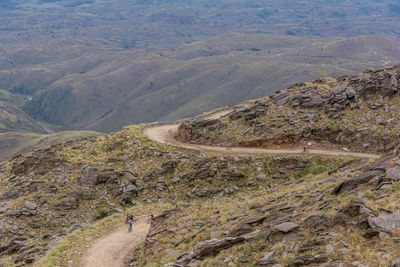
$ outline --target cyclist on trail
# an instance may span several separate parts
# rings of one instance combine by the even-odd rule
[[[148,218],[147,223],[151,223],[152,220],[154,216],[152,213],[149,215],[149,220]]]

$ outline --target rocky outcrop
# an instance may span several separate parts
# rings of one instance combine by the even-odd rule
[[[368,217],[368,222],[371,227],[379,231],[389,232],[395,229],[400,229],[400,212],[396,212],[398,213],[388,214],[382,214],[376,217],[372,216]]]
[[[368,182],[372,179],[378,177],[378,178],[382,176],[382,172],[380,171],[370,171],[363,173],[352,179],[343,182],[338,185],[332,192],[333,194],[337,194],[345,192],[353,189],[357,187],[361,184],[367,183]]]
[[[337,79],[320,79],[307,84],[301,83],[273,94],[267,98],[239,105],[221,121],[217,120],[203,121],[196,120],[183,123],[178,129],[177,140],[199,144],[226,146],[277,148],[295,146],[300,142],[330,143],[337,149],[345,148],[356,151],[366,151],[388,152],[396,146],[400,132],[393,130],[399,122],[395,111],[398,105],[391,104],[389,98],[400,97],[398,93],[400,76],[400,65],[391,68],[374,71],[369,71],[353,76],[344,76]],[[353,109],[356,113],[361,108],[364,113],[354,118],[351,114]],[[340,119],[342,123],[335,123],[331,121]],[[364,109],[369,109],[368,113]]]
[[[181,264],[187,264],[194,260],[198,259],[202,259],[207,256],[216,254],[220,251],[231,247],[245,240],[243,236],[237,237],[229,237],[221,239],[214,239],[201,242],[197,244],[194,248],[193,252],[187,254],[177,259],[176,264],[180,265]]]
[[[199,119],[197,120],[183,123],[179,126],[178,131],[175,137],[177,140],[185,142],[203,143],[206,144],[211,140],[207,136],[207,132],[218,131],[224,129],[228,126],[223,123],[218,119],[210,120],[203,120]]]

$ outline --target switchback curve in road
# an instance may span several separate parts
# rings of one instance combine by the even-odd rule
[[[181,142],[175,139],[175,135],[177,132],[180,123],[173,123],[169,124],[157,124],[151,125],[143,130],[143,134],[152,141],[177,147],[196,150],[203,152],[212,152],[228,154],[304,154],[303,149],[273,149],[245,147],[235,147],[229,148],[217,146],[200,145]],[[312,149],[307,149],[306,154],[311,154],[329,156],[351,157],[360,158],[369,158],[376,159],[381,157],[381,155],[372,153],[363,153],[334,150]],[[215,113],[207,117],[203,117],[203,119],[216,119],[222,117],[231,111],[228,110]]]

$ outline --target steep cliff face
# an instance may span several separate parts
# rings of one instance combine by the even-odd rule
[[[373,71],[369,71],[353,76],[344,76],[337,79],[329,78],[318,79],[310,83],[297,84],[263,99],[248,102],[236,107],[234,111],[218,121],[193,121],[182,124],[177,135],[177,139],[188,142],[222,145],[274,147],[287,147],[301,144],[314,143],[314,146],[331,146],[335,148],[345,148],[356,151],[388,151],[396,145],[400,137],[399,127],[400,123],[399,118],[400,112],[399,97],[400,66]]]

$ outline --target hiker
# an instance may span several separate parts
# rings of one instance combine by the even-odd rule
[[[231,144],[227,144],[227,145],[226,149],[229,150],[230,150],[232,145]]]
[[[306,153],[306,147],[303,148],[303,153]]]
[[[129,221],[129,225],[128,232],[132,231],[132,221]]]
[[[151,222],[154,216],[152,213],[149,215],[149,219],[147,221],[148,223],[152,223]]]
[[[126,215],[126,222],[124,223],[128,224],[130,218],[128,212]]]

